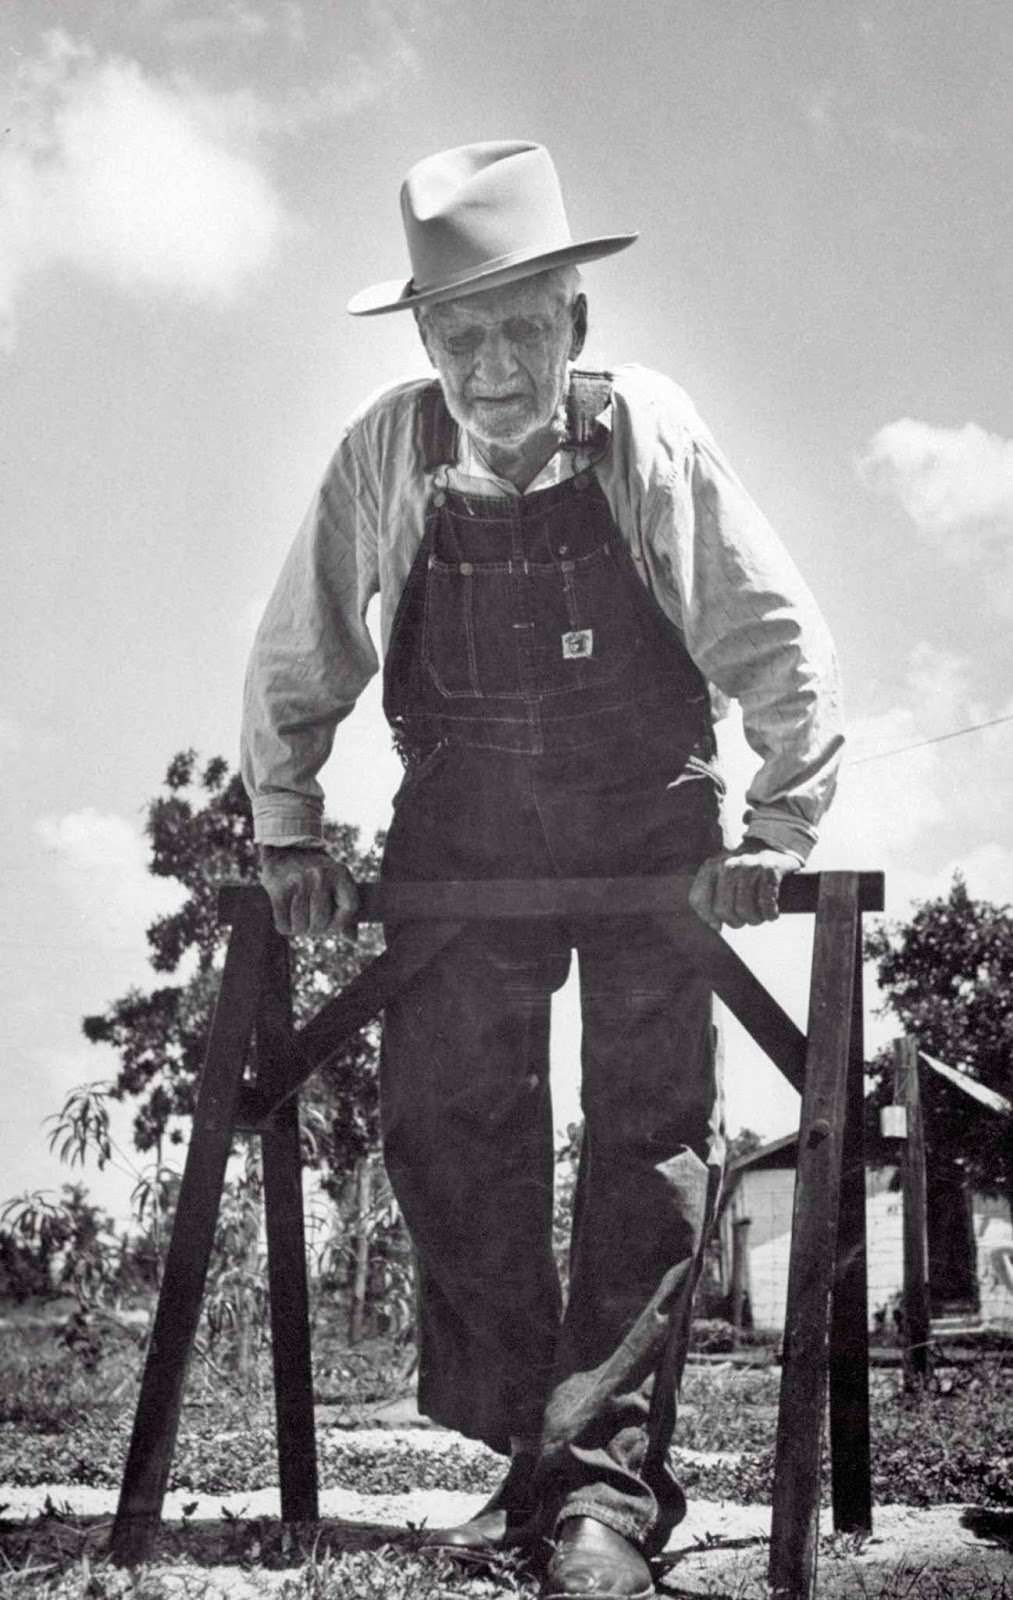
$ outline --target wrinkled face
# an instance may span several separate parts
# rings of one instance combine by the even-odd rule
[[[420,330],[430,358],[438,372],[450,414],[480,442],[509,448],[518,446],[551,423],[564,399],[567,385],[567,360],[578,353],[581,339],[575,331],[578,309],[555,277],[543,274],[432,307],[420,319]]]

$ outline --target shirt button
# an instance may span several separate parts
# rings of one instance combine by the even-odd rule
[[[438,489],[432,494],[432,503],[437,507],[443,507],[446,502],[446,494],[444,490]]]
[[[569,552],[569,547],[567,544],[563,544],[558,547],[558,554],[561,556],[566,556]]]
[[[459,568],[459,572],[465,576],[470,576],[473,574],[474,570],[473,564],[469,562],[461,562]]]

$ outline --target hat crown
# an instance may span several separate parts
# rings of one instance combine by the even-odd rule
[[[519,141],[490,141],[457,147],[426,158],[411,169],[401,188],[401,208],[412,267],[413,287],[419,292],[465,280],[478,271],[521,255],[565,249],[572,241],[558,177],[548,151],[541,145]]]
[[[381,283],[359,292],[348,302],[349,313],[359,316],[417,308],[498,287],[550,269],[597,259],[627,248],[638,236],[634,233],[599,235],[574,240],[566,217],[559,180],[547,150],[536,142],[512,140],[474,143],[449,149],[420,161],[409,172],[401,188],[401,208],[413,277]]]

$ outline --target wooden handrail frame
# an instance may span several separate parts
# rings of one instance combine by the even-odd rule
[[[729,944],[688,910],[689,877],[360,884],[359,920],[387,924],[389,947],[304,1026],[293,1028],[286,942],[272,927],[269,898],[258,885],[224,885],[219,892],[219,915],[233,929],[209,1043],[112,1537],[112,1558],[125,1565],[145,1559],[160,1523],[188,1361],[196,1333],[231,1139],[240,1129],[260,1133],[264,1145],[269,1259],[282,1514],[287,1522],[316,1520],[317,1491],[296,1095],[303,1082],[472,922],[548,916],[566,921],[630,915],[655,920],[803,1096],[769,1575],[773,1593],[791,1600],[810,1600],[814,1592],[820,1444],[829,1360],[835,1525],[853,1530],[871,1529],[861,1091],[861,915],[884,908],[882,873],[795,873],[781,883],[781,911],[816,914],[808,1030],[801,1032]],[[256,1034],[258,1080],[244,1080],[244,1064]]]

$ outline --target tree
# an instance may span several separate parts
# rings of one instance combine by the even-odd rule
[[[39,1190],[7,1201],[0,1213],[1,1258],[11,1279],[9,1288],[15,1299],[27,1298],[29,1294],[66,1294],[72,1296],[84,1312],[115,1292],[120,1276],[121,1254],[112,1220],[89,1201],[86,1188],[79,1184],[63,1184],[61,1199]]]
[[[101,1013],[84,1018],[83,1031],[92,1042],[110,1044],[119,1054],[119,1070],[111,1089],[112,1098],[137,1100],[133,1138],[138,1151],[156,1151],[158,1168],[164,1143],[180,1143],[185,1135],[179,1122],[192,1114],[201,1064],[228,934],[217,918],[217,890],[223,882],[256,882],[258,867],[249,802],[239,776],[219,756],[200,766],[194,750],[178,753],[169,764],[163,790],[148,806],[146,831],[151,847],[150,871],[183,884],[187,895],[179,909],[155,919],[147,931],[152,969],[175,979],[145,992],[135,987]],[[379,1150],[377,1067],[380,1035],[374,1022],[346,1041],[327,1069],[306,1085],[301,1098],[304,1160],[320,1172],[322,1185],[341,1208],[350,1184],[361,1192],[364,1172]],[[335,937],[291,941],[293,1001],[297,1024],[312,1015],[383,947],[379,929],[363,925],[355,948]],[[376,876],[381,839],[363,851],[356,827],[326,821],[324,839],[357,879]],[[365,1282],[372,1234],[363,1243],[362,1230],[371,1226],[371,1211],[360,1206],[344,1230],[356,1241],[345,1254],[359,1262],[359,1282]]]
[[[921,904],[908,922],[880,926],[865,937],[865,954],[876,962],[878,980],[886,995],[886,1006],[924,1051],[966,1072],[982,1084],[1013,1101],[1013,916],[1009,907],[971,898],[958,872],[947,895]],[[976,1188],[1005,1194],[1013,1203],[1013,1118],[981,1105],[936,1074],[925,1073],[923,1083],[926,1152],[930,1173],[941,1174],[949,1168]],[[882,1052],[871,1065],[877,1085],[869,1105],[874,1109],[891,1099],[892,1060],[888,1052]],[[874,1144],[879,1129],[869,1127]]]
[[[146,832],[151,844],[150,869],[154,875],[175,879],[188,890],[180,909],[155,919],[146,933],[155,972],[188,975],[146,993],[134,988],[100,1014],[84,1018],[84,1032],[91,1041],[111,1044],[119,1052],[120,1064],[112,1095],[139,1101],[133,1134],[139,1151],[154,1149],[165,1137],[178,1144],[184,1135],[172,1120],[191,1114],[228,931],[217,920],[217,890],[224,882],[256,882],[258,873],[249,803],[240,780],[220,757],[209,761],[198,775],[197,755],[191,750],[175,755],[165,777],[166,794],[155,797],[148,809]],[[330,1177],[345,1172],[352,1159],[375,1149],[377,1140],[376,1033],[370,1027],[348,1042],[315,1091],[309,1094],[307,1157]],[[378,930],[363,927],[355,950],[336,938],[292,941],[293,997],[297,1023],[319,1009],[329,993],[338,990],[382,947]],[[328,821],[324,837],[357,878],[374,876],[378,866],[377,846],[360,852],[356,828]]]

